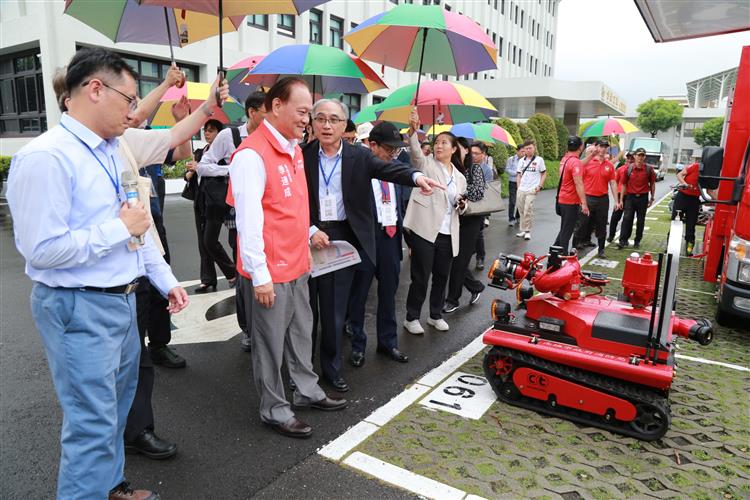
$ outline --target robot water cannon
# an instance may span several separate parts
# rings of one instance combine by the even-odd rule
[[[641,257],[637,252],[633,252],[626,260],[622,283],[625,298],[631,303],[634,308],[644,308],[653,304],[655,293],[656,283],[658,279],[658,264],[653,259],[650,253],[646,252]]]

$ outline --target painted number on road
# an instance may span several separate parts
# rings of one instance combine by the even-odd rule
[[[494,393],[484,377],[466,373],[456,372],[421,400],[421,404],[427,407],[456,414],[465,418],[478,419],[483,415],[496,398]]]

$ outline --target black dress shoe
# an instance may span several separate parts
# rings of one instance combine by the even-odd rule
[[[387,355],[393,360],[402,363],[408,362],[408,356],[403,353],[397,348],[390,349],[378,347],[377,350],[378,353]]]
[[[199,286],[195,288],[194,293],[197,294],[204,294],[209,292],[210,291],[216,292],[217,286],[216,284],[200,284]]]
[[[312,428],[307,424],[298,419],[298,418],[294,416],[285,422],[280,424],[268,424],[277,432],[285,436],[296,438],[309,438],[312,434]]]
[[[333,380],[328,379],[328,381],[337,392],[343,393],[349,391],[349,386],[343,377],[339,376],[339,377]]]
[[[326,396],[326,397],[319,401],[306,405],[292,405],[293,408],[302,410],[311,409],[315,409],[325,411],[335,411],[342,410],[348,406],[348,402],[346,399],[342,398]]]
[[[149,352],[152,362],[158,365],[162,365],[168,368],[184,368],[186,365],[186,360],[175,352],[168,346],[157,346],[159,347],[149,346]]]
[[[146,429],[136,437],[134,441],[125,443],[125,451],[129,453],[139,453],[156,460],[165,459],[173,456],[177,453],[177,448],[176,444],[167,441],[159,437],[152,430]]]
[[[352,338],[353,336],[353,331],[351,325],[348,323],[346,323],[344,327],[344,335],[348,338]]]
[[[297,387],[297,386],[293,379],[290,378],[289,381],[289,387],[292,391],[296,391]]]
[[[364,365],[365,361],[365,357],[363,352],[352,351],[350,355],[349,360],[350,364],[355,367],[360,367]]]

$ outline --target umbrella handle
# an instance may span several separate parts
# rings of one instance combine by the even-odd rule
[[[420,87],[421,77],[423,65],[425,46],[426,46],[427,32],[427,28],[421,28],[423,33],[423,41],[421,49],[420,62],[419,68],[417,85],[416,89],[414,105],[417,106],[418,104],[418,99]]]
[[[218,70],[218,76],[219,84],[215,90],[214,95],[217,107],[222,108],[222,103],[219,88],[219,86],[223,85],[223,80],[224,82],[225,76],[224,71],[220,70],[219,72]]]

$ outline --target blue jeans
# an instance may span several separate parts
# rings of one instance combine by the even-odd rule
[[[43,341],[55,389],[63,411],[61,438],[61,457],[58,478],[57,499],[106,499],[110,490],[124,480],[124,429],[137,384],[140,346],[137,328],[135,294],[121,295],[49,287],[37,282],[32,289],[31,300],[32,315]]]

